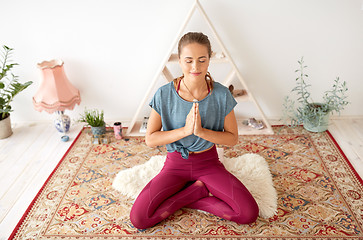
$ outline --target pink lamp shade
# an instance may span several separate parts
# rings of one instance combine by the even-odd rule
[[[39,89],[33,98],[33,102],[34,108],[38,111],[46,110],[49,113],[53,113],[56,111],[64,111],[68,109],[72,110],[76,104],[80,104],[81,100],[79,90],[72,85],[67,78],[64,71],[63,64],[63,60],[55,59],[50,61],[44,61],[37,64],[38,68],[42,70],[43,79]]]

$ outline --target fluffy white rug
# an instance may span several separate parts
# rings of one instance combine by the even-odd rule
[[[255,199],[259,207],[259,215],[263,218],[270,218],[277,212],[277,194],[272,181],[272,176],[269,170],[268,164],[264,158],[257,154],[247,154],[234,158],[223,158],[223,149],[217,148],[220,159],[228,171],[229,171],[241,181],[251,193]],[[143,164],[135,166],[131,168],[120,171],[114,180],[113,185],[114,188],[130,198],[135,199],[150,180],[160,172],[163,166],[166,156],[153,156],[150,160]]]

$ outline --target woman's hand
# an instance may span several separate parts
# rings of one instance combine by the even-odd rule
[[[193,103],[193,105],[191,109],[186,118],[186,122],[184,128],[184,132],[186,136],[192,135],[194,131],[195,119],[195,103]]]
[[[193,106],[195,110],[195,117],[194,132],[193,130],[194,135],[198,136],[202,133],[203,129],[201,123],[201,119],[199,109],[199,103],[194,103]]]

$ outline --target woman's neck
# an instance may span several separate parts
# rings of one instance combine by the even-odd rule
[[[194,92],[199,93],[203,91],[207,88],[206,86],[206,82],[204,78],[194,79],[183,78],[184,83],[185,83],[191,92]]]
[[[191,79],[188,81],[189,80],[184,78],[180,80],[183,82],[183,91],[179,93],[180,96],[185,99],[191,101],[197,100],[199,101],[206,97],[208,93],[208,88],[207,83],[205,79]]]

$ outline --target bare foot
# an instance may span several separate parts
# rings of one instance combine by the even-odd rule
[[[163,219],[167,218],[169,216],[169,212],[167,211],[166,211],[160,215]]]
[[[200,187],[204,186],[204,183],[202,181],[198,180],[194,183],[196,187],[197,186],[202,186]]]
[[[227,220],[231,220],[231,216],[226,214],[224,214],[222,218],[226,219]]]

